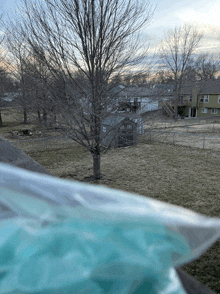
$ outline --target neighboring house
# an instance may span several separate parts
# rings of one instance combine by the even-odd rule
[[[188,83],[183,86],[182,91],[181,99],[186,102],[186,105],[181,107],[181,111],[183,116],[190,117],[200,117],[213,116],[220,115],[220,82],[219,78],[214,80],[198,81],[194,83]]]
[[[142,115],[147,112],[156,110],[160,108],[159,101],[164,100],[171,99],[173,96],[173,86],[169,85],[159,84],[160,85],[155,85],[150,89],[146,87],[142,86],[143,87],[135,86],[128,86],[121,90],[118,96],[118,111],[123,112],[132,112],[138,115]]]
[[[175,113],[175,106],[177,106],[178,111],[178,115],[182,117],[204,117],[220,115],[220,79],[213,80],[204,80],[206,81],[200,80],[191,82],[187,82],[183,84],[178,101],[176,101],[174,93],[172,97],[165,99],[161,99],[159,103],[159,108],[163,109],[165,113],[171,117],[174,117]]]
[[[108,117],[102,122],[101,131],[102,144],[106,146],[112,145],[111,146],[112,148],[116,148],[129,146],[138,144],[137,143],[137,123],[129,118],[125,116],[119,115],[112,115]]]

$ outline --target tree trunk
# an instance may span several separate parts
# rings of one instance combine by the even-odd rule
[[[4,126],[3,125],[2,121],[2,117],[1,110],[0,111],[0,127]]]
[[[56,124],[57,120],[56,114],[54,114],[53,117],[53,123]]]
[[[45,126],[47,123],[47,114],[45,110],[43,110],[43,119]]]
[[[41,123],[41,115],[39,110],[37,110],[38,118],[38,122]]]
[[[27,111],[25,107],[23,111],[24,119],[24,124],[28,123],[27,122]]]
[[[177,100],[174,106],[174,114],[173,118],[176,119],[177,119],[178,115],[178,108],[177,104],[178,106],[178,102]]]
[[[100,152],[99,154],[95,153],[93,153],[93,175],[95,180],[96,178],[96,180],[101,178],[100,162]]]

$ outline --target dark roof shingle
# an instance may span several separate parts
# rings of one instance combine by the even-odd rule
[[[199,94],[220,94],[220,79],[217,79],[213,80],[203,80],[192,82],[188,82],[184,84],[183,85],[182,90],[182,94],[191,94],[196,87],[198,87],[199,90],[198,91]]]

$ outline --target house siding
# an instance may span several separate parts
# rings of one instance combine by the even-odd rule
[[[102,125],[101,136],[102,139],[101,144],[108,146],[111,142],[112,140],[112,146],[115,146],[116,142],[115,143],[116,139],[116,130],[111,130],[111,127],[107,125]],[[107,128],[106,129],[106,132],[103,132],[103,127]]]
[[[183,115],[188,116],[189,114],[189,109],[192,107],[196,107],[197,109],[197,117],[204,117],[220,115],[220,103],[218,103],[218,99],[219,95],[217,94],[213,94],[209,95],[209,101],[208,103],[202,102],[200,102],[200,95],[202,95],[203,94],[198,94],[196,100],[195,97],[193,102],[193,96],[192,98],[192,102],[189,101],[190,99],[190,95],[184,95],[184,99],[188,101],[190,106],[186,106],[183,110]],[[218,110],[217,114],[214,114],[210,111],[213,109],[218,109]],[[202,109],[205,108],[207,108],[207,113],[202,113]],[[197,100],[197,103],[194,102]]]
[[[215,116],[220,114],[220,103],[218,103],[218,96],[220,96],[216,94],[213,94],[209,95],[209,101],[208,103],[202,102],[200,102],[200,94],[198,97],[198,104],[197,115],[198,117]],[[213,114],[211,111],[213,110],[211,109],[218,109],[218,110],[217,114]],[[207,108],[207,113],[202,113],[202,108]]]
[[[191,107],[197,107],[198,105],[198,91],[199,91],[198,87],[195,87],[195,89],[193,89],[192,94],[192,98]]]
[[[216,114],[212,114],[211,112],[211,108],[203,107],[201,107],[197,109],[197,117],[203,117],[212,116],[216,116]],[[202,113],[202,108],[207,108],[207,113]],[[218,110],[218,114],[220,111],[220,110]]]
[[[199,98],[199,107],[204,108],[220,108],[220,103],[218,103],[218,97],[217,93],[216,95],[212,94],[214,95],[209,95],[209,101],[208,103],[200,102],[200,95]]]
[[[195,108],[196,110],[196,117],[220,116],[220,103],[218,103],[218,102],[220,95],[220,80],[209,80],[205,81],[201,80],[202,81],[190,82],[186,82],[185,85],[182,90],[181,95],[182,95],[184,100],[189,102],[185,103],[184,114],[184,115],[189,116],[189,114],[194,115],[195,113]],[[201,95],[208,95],[209,99],[207,103],[203,101],[204,102],[200,102]],[[202,113],[202,112],[203,107],[207,109],[207,113]],[[212,113],[212,109],[218,110],[217,111],[217,113]],[[192,101],[190,101],[190,95],[192,95]],[[205,96],[204,99],[205,101]]]

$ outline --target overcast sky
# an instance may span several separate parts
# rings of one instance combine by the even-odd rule
[[[157,5],[153,18],[145,32],[152,44],[155,44],[163,35],[164,31],[186,22],[192,22],[199,27],[200,30],[204,32],[205,36],[201,49],[205,49],[209,51],[216,51],[220,44],[220,0],[159,0],[155,1],[151,0],[150,2],[154,5]],[[4,4],[4,13],[9,12],[15,7],[19,4],[20,0],[0,0],[0,4]]]
[[[149,26],[151,32],[150,35],[156,39],[161,38],[164,31],[184,23],[191,23],[197,26],[204,34],[204,39],[200,50],[205,49],[209,51],[214,51],[218,50],[220,43],[220,1],[218,0],[176,0],[158,0],[156,9],[154,15],[153,19]]]

